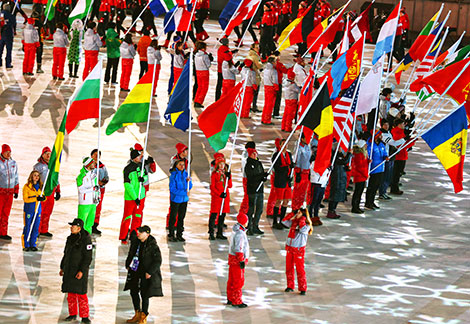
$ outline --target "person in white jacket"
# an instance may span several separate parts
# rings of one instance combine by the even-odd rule
[[[296,83],[298,87],[302,88],[303,85],[307,77],[307,73],[304,68],[305,64],[305,63],[303,58],[299,56],[294,59],[295,63],[293,67],[293,70],[295,74],[295,83]]]
[[[319,212],[321,204],[329,178],[331,171],[331,167],[326,169],[322,175],[314,171],[314,160],[310,167],[310,176],[311,188],[310,197],[311,202],[308,209],[310,216],[313,211],[312,226],[318,226],[323,225],[319,217]],[[313,139],[311,144],[312,148],[312,155],[316,157],[316,148],[318,141],[315,139]]]
[[[95,22],[92,21],[87,23],[87,29],[85,33],[84,39],[84,43],[83,47],[85,54],[85,65],[83,73],[83,80],[85,80],[88,75],[93,69],[98,62],[98,56],[99,50],[102,45],[101,39],[97,33],[97,26]]]
[[[120,85],[121,91],[129,92],[129,83],[131,75],[134,58],[136,54],[136,47],[133,43],[131,34],[127,34],[124,40],[120,46],[120,53],[122,61],[121,68],[122,69],[121,74]]]
[[[158,40],[155,39],[151,41],[151,42],[147,49],[148,70],[151,74],[153,79],[153,73],[155,73],[155,77],[153,91],[154,95],[158,83],[161,66],[162,55],[161,52],[160,47],[158,43]],[[155,72],[153,72],[154,70],[155,68]]]
[[[78,192],[78,218],[83,220],[84,224],[84,229],[91,234],[94,223],[96,211],[96,206],[99,201],[99,187],[94,181],[97,175],[96,168],[96,162],[90,157],[83,158],[83,166],[79,174],[76,179],[76,181]]]
[[[276,69],[274,67],[275,61],[275,57],[269,57],[268,62],[267,62],[263,71],[263,77],[265,97],[264,105],[261,120],[262,124],[269,125],[273,124],[271,120],[276,98],[276,94],[279,90],[278,77]]]
[[[24,51],[23,70],[23,75],[29,75],[29,76],[33,75],[33,71],[35,58],[36,54],[36,50],[39,45],[39,36],[37,31],[34,27],[34,19],[30,18],[26,21],[28,22],[23,32],[23,38],[22,42]]]
[[[213,60],[212,54],[207,54],[206,51],[207,45],[203,42],[197,42],[196,47],[197,51],[194,58],[194,62],[195,66],[197,81],[197,89],[194,100],[194,108],[204,108],[203,104],[208,90],[209,84],[209,72],[211,64]]]
[[[64,80],[64,69],[67,52],[67,46],[69,45],[69,41],[67,36],[64,31],[64,24],[60,22],[56,26],[56,30],[53,36],[54,45],[53,50],[53,54],[52,75],[54,80],[58,79],[59,80]]]

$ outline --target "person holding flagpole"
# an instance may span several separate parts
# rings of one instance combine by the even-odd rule
[[[230,194],[228,189],[232,187],[232,183],[231,174],[225,161],[225,156],[221,153],[215,153],[214,156],[215,162],[215,166],[211,176],[211,183],[210,187],[211,191],[211,203],[209,225],[209,240],[213,240],[217,239],[226,240],[227,238],[223,234],[225,215],[230,212]],[[214,236],[215,225],[217,220],[217,235]],[[225,184],[227,181],[227,190],[225,190]],[[223,201],[223,208],[221,205]]]
[[[85,52],[85,64],[83,74],[83,80],[85,80],[88,75],[93,69],[98,62],[98,55],[100,48],[102,44],[100,37],[97,33],[97,26],[95,22],[89,21],[87,25],[87,31],[85,32],[83,48]]]
[[[84,229],[91,234],[95,219],[96,210],[96,206],[99,201],[99,186],[95,185],[95,178],[97,177],[96,168],[96,162],[90,157],[85,157],[83,160],[83,166],[79,174],[76,179],[76,181],[78,192],[78,218],[84,221]]]
[[[41,190],[42,186],[42,182],[40,180],[40,175],[38,171],[33,170],[30,174],[26,183],[23,188],[23,196],[24,206],[23,210],[24,214],[24,227],[22,237],[23,251],[31,251],[35,252],[38,251],[37,246],[37,240],[39,233],[39,229],[41,210],[41,202],[46,199],[42,194]],[[37,218],[33,217],[36,212]],[[30,231],[32,235],[29,235]]]
[[[109,181],[109,177],[108,172],[106,166],[102,163],[101,156],[101,151],[98,152],[98,149],[93,149],[90,155],[91,157],[99,167],[98,170],[98,184],[100,188],[100,199],[98,204],[96,208],[95,220],[92,229],[92,234],[101,235],[101,231],[98,228],[100,220],[102,205],[103,200],[105,192],[105,186]],[[99,165],[98,162],[98,153],[99,155]]]
[[[204,108],[203,104],[209,87],[209,72],[211,64],[213,58],[211,53],[207,54],[206,50],[207,48],[207,44],[199,40],[196,44],[196,53],[194,56],[194,64],[196,72],[197,82],[197,90],[194,99],[194,108]]]

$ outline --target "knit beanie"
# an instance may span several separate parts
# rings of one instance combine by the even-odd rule
[[[9,145],[7,144],[3,144],[2,146],[2,150],[1,152],[2,154],[8,151],[11,152],[11,149]]]
[[[241,213],[239,214],[238,214],[237,218],[237,222],[241,225],[243,226],[247,224],[248,222],[248,218],[246,214]]]
[[[141,153],[137,150],[131,150],[130,156],[131,160],[133,160],[139,156],[140,156]]]

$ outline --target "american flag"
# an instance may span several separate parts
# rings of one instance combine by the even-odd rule
[[[358,87],[358,78],[357,78],[346,91],[333,108],[334,124],[333,135],[336,140],[340,142],[340,146],[344,151],[348,150],[352,127],[355,116],[358,95],[353,98],[355,91],[357,85]],[[349,115],[349,110],[351,112]]]

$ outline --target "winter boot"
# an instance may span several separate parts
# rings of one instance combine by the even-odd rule
[[[69,70],[69,77],[72,78],[73,78],[73,64],[69,63],[71,64],[68,64]]]
[[[278,222],[279,212],[280,208],[279,208],[275,206],[273,210],[273,223],[272,228],[277,229],[283,229],[284,227]]]
[[[318,216],[314,216],[311,220],[312,222],[312,226],[321,226],[322,224],[321,220],[320,219]]]
[[[42,64],[38,63],[37,65],[37,69],[36,73],[44,73],[44,72],[41,68]]]
[[[340,218],[339,214],[338,216],[335,211],[328,211],[327,216],[325,217],[332,219],[336,219]]]
[[[130,319],[125,322],[127,323],[139,323],[141,316],[142,312],[139,310],[135,310],[135,315]]]
[[[78,78],[77,72],[78,73],[79,66],[80,65],[76,64],[74,66],[74,73],[73,77],[76,78]]]
[[[288,229],[286,228],[290,228],[289,227],[283,224],[282,221],[284,218],[286,214],[287,208],[288,207],[283,206],[279,209],[281,210],[280,216],[280,220],[279,223],[282,227]]]
[[[95,223],[94,224],[92,227],[92,233],[97,235],[101,235],[102,232],[97,228],[99,224]]]
[[[147,317],[149,316],[144,313],[142,311],[141,314],[140,318],[138,322],[140,324],[146,324],[147,322]]]
[[[208,39],[210,37],[206,31],[204,30],[202,33],[202,40],[204,41]]]

